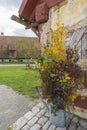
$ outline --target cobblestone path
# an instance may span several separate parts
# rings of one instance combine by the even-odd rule
[[[23,115],[28,111],[32,109],[32,108],[36,103],[40,103],[37,101],[35,101],[30,98],[23,95],[17,93],[7,86],[5,85],[0,85],[0,130],[7,130],[8,126],[13,123],[19,118]]]
[[[48,114],[45,110],[42,104],[40,103],[38,104],[32,108],[32,110],[27,113],[22,117],[19,119],[13,124],[9,127],[10,129],[11,130],[87,130],[87,120],[81,118],[74,115],[71,115],[71,117],[67,122],[67,128],[60,128],[52,125],[49,119],[49,115]]]

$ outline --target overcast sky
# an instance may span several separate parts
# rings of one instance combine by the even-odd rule
[[[4,31],[4,35],[10,36],[8,35],[13,36],[24,36],[33,37],[36,35],[29,29],[27,30],[26,31],[24,26],[20,24],[15,22],[16,21],[11,20],[11,17],[14,13],[14,15],[18,16],[18,11],[22,2],[22,0],[0,0],[0,35],[2,31],[3,33]]]

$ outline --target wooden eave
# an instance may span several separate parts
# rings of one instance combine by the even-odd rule
[[[23,0],[18,12],[19,13],[19,17],[18,17],[14,15],[11,17],[11,19],[25,26],[26,29],[30,29],[31,28],[34,33],[38,36],[40,35],[39,32],[38,28],[40,23],[40,22],[37,23],[35,18],[35,14],[36,8],[37,6],[43,3],[47,3],[45,4],[49,7],[48,8],[52,7],[61,2],[65,0]],[[41,12],[41,9],[40,10]],[[39,19],[39,16],[38,17]]]
[[[47,6],[50,8],[63,1],[65,0],[46,0]]]
[[[36,19],[35,18],[35,9],[38,5],[42,3],[46,3],[48,7],[49,8],[50,8],[63,1],[65,0],[23,0],[19,10],[18,12],[20,17],[24,18],[28,20]]]
[[[35,23],[29,23],[18,17],[14,15],[12,15],[11,18],[13,20],[16,22],[21,24],[25,26],[26,29],[31,29],[39,38],[39,34],[38,31],[36,27],[37,27],[37,24]]]
[[[38,0],[23,0],[18,12],[20,17],[24,18],[28,20],[29,20],[29,19],[31,16],[35,7],[36,7]]]

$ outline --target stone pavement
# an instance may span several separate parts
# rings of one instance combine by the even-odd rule
[[[87,130],[87,120],[81,118],[71,114],[71,118],[68,120],[66,126],[67,124],[67,128],[60,128],[52,125],[49,119],[49,115],[48,114],[45,110],[45,108],[44,108],[42,103],[40,103],[38,104],[32,108],[32,110],[27,113],[22,117],[15,122],[15,123],[10,126],[8,130]]]
[[[8,126],[13,123],[19,118],[23,115],[28,111],[32,109],[33,105],[34,107],[36,103],[39,103],[38,100],[35,100],[35,101],[28,97],[17,93],[18,92],[13,91],[12,89],[5,85],[0,85],[0,130],[7,130]]]

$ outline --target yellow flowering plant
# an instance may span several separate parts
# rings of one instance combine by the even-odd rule
[[[65,39],[66,35],[66,31],[63,25],[57,24],[57,28],[51,32],[52,37],[49,46],[48,44],[46,45],[48,46],[42,47],[42,54],[40,58],[38,60],[39,65],[39,69],[41,76],[42,83],[41,84],[41,88],[42,94],[44,98],[47,102],[51,102],[53,105],[53,110],[54,112],[59,109],[65,109],[66,106],[69,105],[74,102],[75,98],[79,95],[75,93],[78,92],[76,91],[83,88],[81,81],[81,69],[77,64],[78,58],[77,51],[71,48],[66,48],[65,43],[62,41]]]

